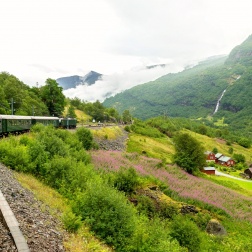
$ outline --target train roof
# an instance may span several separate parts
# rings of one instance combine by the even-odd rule
[[[12,115],[0,115],[0,119],[13,119],[17,120],[20,119],[27,120],[31,120],[31,116],[26,116]]]
[[[59,118],[57,117],[41,116],[29,116],[13,115],[0,115],[0,119],[6,119],[21,120],[21,119],[26,120],[36,119],[39,120],[59,120]]]
[[[31,116],[31,119],[44,120],[59,120],[59,118],[58,117],[54,117],[42,116]]]

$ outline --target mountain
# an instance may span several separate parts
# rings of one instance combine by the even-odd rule
[[[73,76],[63,77],[56,79],[57,83],[65,90],[72,88],[74,88],[79,85],[92,85],[98,80],[102,78],[102,74],[98,73],[94,71],[91,71],[86,74],[87,75],[81,76],[75,75]]]
[[[114,96],[106,99],[103,104],[109,107],[115,106],[121,112],[126,109],[130,110],[133,116],[144,119],[165,114],[171,117],[204,118],[211,116],[212,120],[216,121],[221,118],[225,118],[225,123],[241,128],[248,127],[252,129],[250,123],[252,112],[252,107],[250,102],[252,94],[252,36],[250,36],[242,44],[234,48],[228,56],[217,57],[213,57],[202,62],[196,66],[174,74],[168,74],[154,81],[139,85]],[[217,112],[216,108],[219,104]]]

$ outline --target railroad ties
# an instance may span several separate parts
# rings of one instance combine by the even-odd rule
[[[9,205],[1,191],[0,189],[0,219],[1,219],[3,223],[9,231],[10,232],[16,246],[18,252],[28,252],[30,251],[26,241],[19,227],[19,224],[14,215]]]

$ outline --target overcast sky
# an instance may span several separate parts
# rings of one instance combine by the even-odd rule
[[[193,63],[213,55],[228,54],[233,47],[243,42],[252,32],[251,0],[128,0],[2,0],[0,10],[0,72],[6,71],[14,75],[26,84],[33,86],[38,82],[42,86],[47,78],[56,79],[60,77],[75,75],[85,75],[90,69],[109,76],[104,83],[99,83],[88,90],[79,88],[68,93],[69,96],[78,96],[86,100],[91,99],[103,99],[101,92],[118,91],[158,77],[163,74],[164,69],[157,69],[147,73],[141,68],[145,65],[165,63],[169,64],[165,71],[179,71],[187,64]],[[103,84],[107,85],[111,89],[101,90]]]

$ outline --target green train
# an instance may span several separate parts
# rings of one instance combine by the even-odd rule
[[[10,134],[15,134],[15,135],[27,132],[29,132],[31,127],[36,123],[40,123],[44,125],[52,125],[57,128],[72,129],[76,128],[77,120],[74,118],[64,118],[54,117],[32,116],[27,116],[7,115],[0,115],[0,137],[7,136]]]

